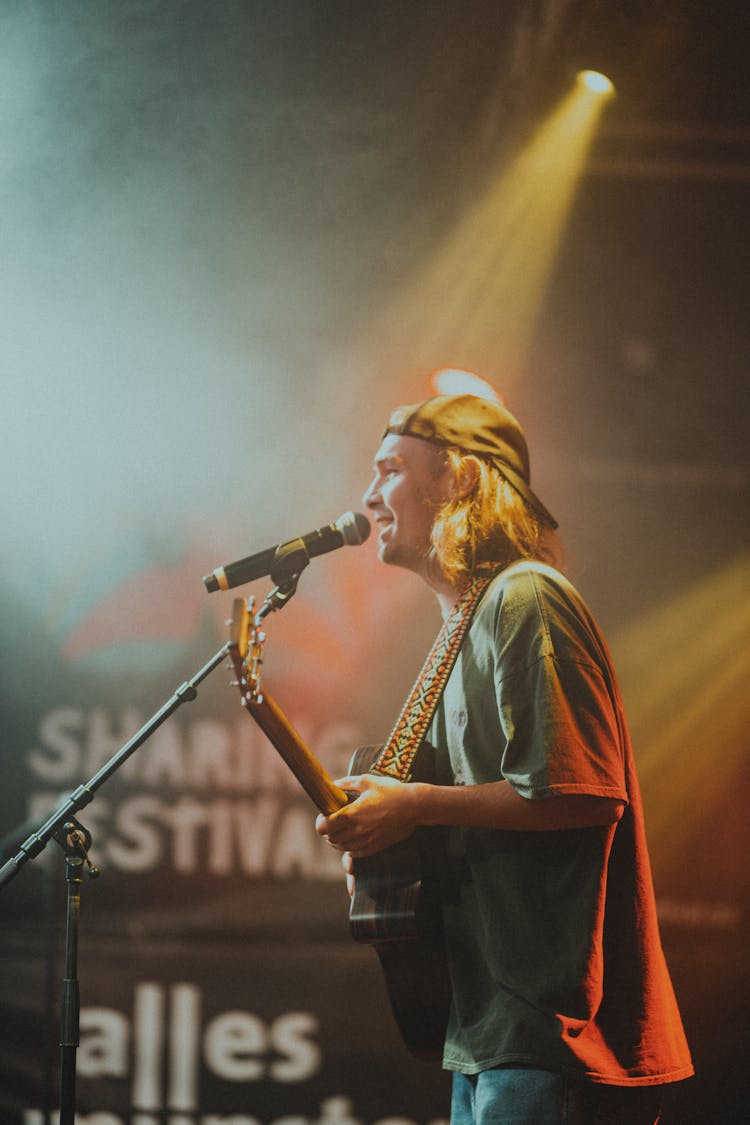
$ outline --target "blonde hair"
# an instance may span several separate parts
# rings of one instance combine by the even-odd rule
[[[432,527],[432,554],[448,581],[457,587],[463,585],[480,566],[489,565],[503,566],[520,559],[533,559],[550,563],[557,562],[558,543],[551,529],[523,499],[495,466],[478,456],[450,448],[444,451],[448,466],[457,481],[468,461],[476,465],[476,480],[468,494],[450,499],[438,511]]]

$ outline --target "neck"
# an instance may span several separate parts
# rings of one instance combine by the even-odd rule
[[[437,600],[440,606],[442,616],[445,620],[449,617],[458,599],[458,592],[451,588],[450,592],[439,592],[435,591]]]
[[[434,594],[440,606],[441,612],[444,618],[449,615],[462,591],[449,581],[434,557],[424,557],[421,561],[421,565],[410,567],[425,583]]]
[[[439,577],[432,577],[426,580],[435,595],[441,610],[442,615],[444,619],[448,617],[452,611],[461,593],[461,589],[449,583],[441,576]]]

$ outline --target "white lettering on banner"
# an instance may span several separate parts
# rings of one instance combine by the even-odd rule
[[[265,1040],[265,1029],[262,1021],[248,1012],[231,1011],[217,1017],[206,1035],[206,1055],[208,1064],[217,1073],[231,1081],[257,1081],[263,1077],[264,1064],[257,1056],[262,1053]]]
[[[317,1020],[308,1012],[290,1012],[274,1023],[272,1041],[274,1050],[279,1057],[272,1061],[269,1074],[272,1080],[279,1083],[299,1083],[320,1069],[322,1058],[320,1050],[311,1037],[313,1032],[317,1030]]]
[[[321,1061],[320,1048],[307,1037],[317,1030],[317,1021],[311,1013],[289,1013],[275,1021],[267,1031],[264,1022],[248,1013],[240,1011],[231,1011],[215,1018],[205,1033],[205,1056],[207,1065],[217,1076],[235,1082],[256,1081],[265,1077],[280,1083],[294,1083],[306,1080],[319,1070]],[[269,1048],[280,1056],[267,1065],[262,1060],[263,1053]]]
[[[92,1006],[81,1010],[81,1027],[84,1034],[77,1052],[77,1070],[91,1078],[106,1076],[121,1078],[127,1076],[128,1070],[131,1025],[126,1015],[112,1009]]]
[[[152,1115],[147,1113],[134,1113],[127,1119],[112,1113],[102,1111],[84,1115],[76,1114],[76,1125],[127,1125],[128,1120],[131,1125],[265,1125],[256,1117],[241,1113],[219,1114],[210,1113],[197,1115],[173,1114]],[[326,1099],[321,1103],[319,1116],[311,1118],[300,1116],[285,1116],[274,1119],[267,1125],[365,1125],[364,1119],[353,1117],[352,1099],[344,1095],[336,1095]],[[51,1112],[46,1122],[42,1111],[32,1109],[24,1110],[23,1125],[56,1125],[59,1120],[59,1111]],[[371,1125],[420,1125],[413,1118],[400,1117],[385,1117],[375,1120]],[[449,1125],[448,1119],[438,1118],[427,1121],[426,1125]]]
[[[102,1007],[82,1007],[80,1017],[81,1040],[77,1055],[77,1071],[81,1078],[128,1077],[130,1060],[129,1041],[132,1034],[131,1096],[133,1108],[146,1111],[166,1108],[192,1111],[198,1107],[198,1083],[201,1064],[215,1077],[230,1082],[272,1081],[283,1085],[307,1081],[320,1070],[323,1055],[315,1037],[319,1029],[316,1017],[310,1012],[289,1011],[269,1022],[248,1011],[232,1010],[218,1014],[204,1024],[201,988],[185,982],[168,987],[155,982],[140,982],[134,988],[132,1023],[120,1010]]]
[[[278,802],[271,797],[260,797],[255,802],[239,801],[235,803],[233,812],[237,827],[237,845],[241,871],[247,874],[259,876],[266,872],[270,873],[270,864],[272,852],[272,841],[280,813]]]
[[[313,813],[307,803],[292,805],[269,795],[254,799],[214,800],[201,804],[193,797],[183,797],[173,803],[146,794],[125,799],[117,805],[99,797],[82,811],[81,818],[93,836],[92,859],[100,866],[140,875],[167,866],[186,875],[205,873],[213,875],[238,874],[255,878],[281,878],[299,876],[336,882],[342,879],[339,853],[325,846],[315,832]],[[40,820],[59,804],[60,792],[32,793],[28,807],[28,817]]]
[[[71,707],[58,707],[42,718],[39,727],[41,749],[32,749],[27,756],[28,764],[33,773],[44,781],[51,784],[69,781],[78,774],[80,755],[80,728],[82,713],[79,709]]]
[[[295,778],[259,729],[243,715],[238,723],[200,717],[183,727],[170,718],[132,755],[109,785],[85,811],[84,819],[94,838],[92,854],[96,862],[130,873],[146,873],[167,865],[181,874],[243,875],[256,878],[299,876],[312,879],[340,880],[339,858],[321,843],[314,831],[314,812]],[[79,784],[90,777],[142,727],[141,717],[132,707],[113,714],[100,706],[89,709],[58,706],[40,720],[37,745],[26,756],[30,773],[46,787],[29,794],[28,817],[41,820]],[[351,748],[362,740],[351,723],[332,723],[312,739],[303,722],[296,721],[307,740],[321,747],[321,758],[335,777],[345,773]]]
[[[200,1055],[201,994],[197,987],[187,984],[173,987],[169,1031],[169,1086],[167,1102],[174,1109],[194,1109],[198,1104],[198,1068],[195,1062]]]
[[[208,788],[229,793],[275,790],[298,791],[299,785],[259,728],[244,714],[233,724],[219,719],[198,718],[182,726],[174,716],[164,722],[118,771],[117,778],[142,788],[191,790],[202,793]],[[39,744],[27,751],[27,765],[34,776],[47,785],[77,784],[90,778],[143,727],[143,717],[131,706],[113,715],[100,706],[88,709],[61,705],[41,717],[38,730]],[[313,732],[303,717],[294,716],[292,722],[330,770],[337,775],[345,774],[352,749],[362,741],[361,732],[352,723],[338,722]]]
[[[148,1109],[159,1108],[162,1101],[161,1074],[161,1062],[165,1035],[164,1018],[165,999],[163,988],[157,984],[146,983],[136,986],[134,997],[133,1032],[134,1049],[132,1099],[134,1107]],[[86,1020],[84,1010],[81,1014],[81,1027],[82,1045],[85,1039]],[[85,1070],[79,1064],[78,1072],[85,1077]]]

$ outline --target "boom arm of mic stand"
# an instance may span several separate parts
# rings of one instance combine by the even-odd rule
[[[0,870],[0,889],[13,879],[25,864],[39,854],[53,836],[66,853],[67,904],[65,950],[65,976],[61,1001],[60,1068],[60,1125],[75,1125],[76,1055],[79,1039],[79,992],[77,971],[81,873],[91,839],[90,834],[76,819],[74,814],[93,800],[96,791],[148,738],[181,704],[196,699],[198,684],[227,657],[230,648],[227,642],[193,678],[182,684],[162,707],[87,783],[79,786],[39,829],[31,834],[18,851]]]
[[[66,822],[74,818],[76,813],[92,801],[96,791],[151,735],[183,703],[194,700],[197,695],[197,685],[227,657],[230,645],[226,644],[192,678],[181,685],[172,696],[124,746],[87,782],[71,793],[66,802],[50,815],[48,819],[25,840],[19,851],[0,868],[0,890],[12,880],[26,863],[38,855]]]
[[[96,791],[150,736],[182,703],[194,700],[197,695],[197,685],[229,655],[229,645],[225,644],[192,678],[181,685],[159,711],[87,782],[72,792],[65,803],[52,813],[50,817],[24,841],[19,851],[0,868],[0,890],[15,877],[26,863],[41,853],[48,843],[68,820],[92,801]],[[270,613],[283,608],[296,591],[300,575],[310,562],[310,557],[303,542],[300,538],[278,548],[270,574],[277,585],[266,598],[256,620],[260,621]]]

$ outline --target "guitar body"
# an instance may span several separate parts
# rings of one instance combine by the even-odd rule
[[[379,957],[392,1009],[402,1037],[410,1052],[421,1059],[441,1058],[451,995],[443,944],[440,881],[444,856],[444,831],[438,828],[418,829],[408,840],[372,856],[355,860],[355,887],[350,909],[350,931],[355,941],[371,945]],[[413,780],[428,781],[433,777],[431,748],[424,743],[414,762]],[[350,765],[350,774],[366,773],[377,757],[381,747],[364,747],[355,752]]]

